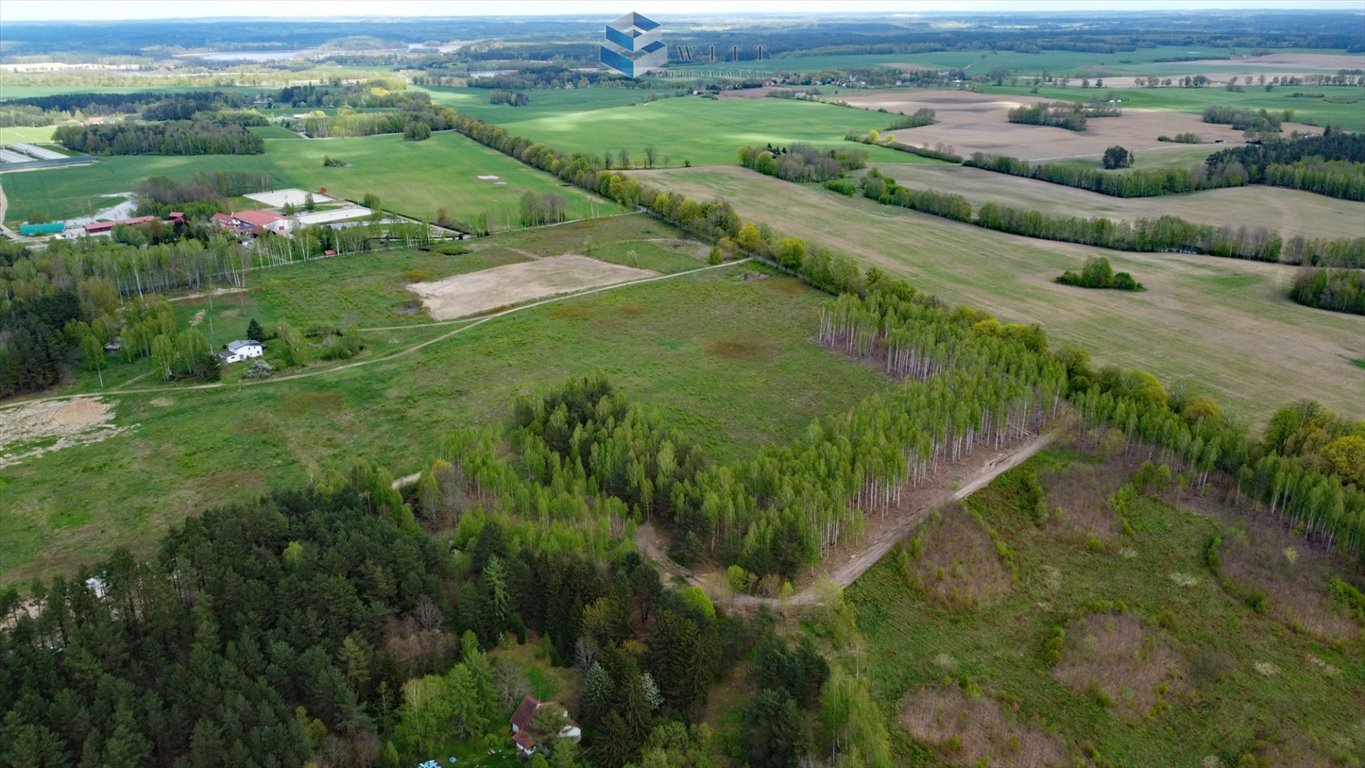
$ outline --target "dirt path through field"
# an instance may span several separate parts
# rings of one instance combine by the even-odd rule
[[[870,534],[853,547],[842,547],[825,560],[816,576],[827,576],[841,587],[847,587],[876,563],[935,510],[964,499],[984,487],[1001,474],[1017,466],[1052,443],[1063,430],[1055,427],[1042,432],[1025,442],[997,452],[981,451],[966,461],[951,466],[929,483],[903,494],[900,508],[891,512],[891,520],[869,520]],[[680,577],[690,584],[705,589],[716,582],[718,574],[693,572],[669,558],[654,528],[649,524],[638,527],[635,539],[636,547],[654,562],[665,577]],[[787,600],[749,595],[736,595],[725,602],[728,606],[752,611],[763,604],[771,607],[815,604],[817,599],[813,582]]]
[[[748,263],[752,259],[746,258],[717,265],[710,265],[687,271],[647,277],[589,289],[536,301],[489,314],[477,319],[465,319],[391,328],[386,330],[406,330],[456,324],[460,326],[431,339],[402,348],[382,356],[337,366],[290,375],[249,381],[121,390],[105,390],[100,392],[51,396],[0,404],[0,411],[8,419],[10,411],[37,403],[53,403],[98,396],[164,394],[267,385],[331,375],[342,371],[365,367],[411,354],[502,317],[550,304],[633,286],[674,279],[710,271],[729,268]]]

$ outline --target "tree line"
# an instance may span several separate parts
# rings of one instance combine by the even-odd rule
[[[1138,252],[1173,251],[1264,261],[1337,266],[1365,266],[1365,238],[1334,240],[1308,240],[1297,236],[1287,243],[1277,234],[1263,228],[1232,227],[1197,224],[1173,216],[1117,222],[1104,217],[1084,218],[1052,215],[989,203],[983,205],[973,214],[971,203],[959,194],[907,189],[873,167],[860,180],[833,179],[823,186],[846,196],[861,195],[888,205],[895,205],[974,225],[1018,235]],[[760,148],[747,147],[750,158]]]
[[[1365,315],[1365,273],[1358,269],[1304,269],[1297,274],[1289,294],[1290,298],[1296,302],[1308,306],[1342,312]]]
[[[73,150],[94,155],[154,155],[260,154],[264,152],[264,141],[238,123],[221,121],[177,120],[163,123],[131,123],[59,126],[54,133],[54,140]]]
[[[1230,125],[1234,129],[1260,134],[1265,133],[1277,133],[1281,130],[1282,122],[1292,120],[1293,110],[1287,109],[1277,113],[1268,112],[1265,108],[1257,110],[1226,106],[1211,105],[1204,108],[1202,118],[1205,123]]]
[[[1051,102],[1032,105],[1023,105],[1010,109],[1007,114],[1008,121],[1012,123],[1058,127],[1079,132],[1086,130],[1087,114],[1079,103],[1067,102]]]
[[[1365,200],[1365,135],[1331,132],[1323,135],[1272,140],[1219,151],[1211,155],[1202,163],[1187,169],[1171,168],[1136,170],[1120,174],[1109,174],[1097,169],[1069,163],[1033,163],[1013,157],[976,153],[963,164],[987,170],[1069,186],[1118,197],[1147,197],[1250,184],[1269,184],[1304,190],[1340,199]]]

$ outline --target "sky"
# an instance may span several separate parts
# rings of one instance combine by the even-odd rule
[[[646,15],[667,16],[713,15],[740,12],[798,14],[826,12],[855,13],[1078,11],[1186,10],[1213,9],[1270,9],[1275,8],[1365,10],[1365,0],[748,0],[740,4],[730,0],[460,0],[238,0],[211,2],[181,0],[4,0],[0,18],[0,40],[4,22],[48,20],[111,20],[242,17],[279,17],[308,18],[525,15],[531,16],[574,15],[618,16],[633,10]]]

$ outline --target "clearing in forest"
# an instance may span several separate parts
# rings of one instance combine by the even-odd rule
[[[530,300],[594,287],[624,282],[657,275],[651,271],[607,263],[578,255],[567,254],[523,263],[512,264],[432,282],[410,284],[408,289],[419,295],[433,318],[440,320],[469,316],[497,308],[510,306]]]

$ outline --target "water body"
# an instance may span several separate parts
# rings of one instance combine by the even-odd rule
[[[290,59],[298,56],[317,53],[319,48],[278,51],[221,51],[195,55],[196,58],[212,61],[239,61],[262,62]]]

